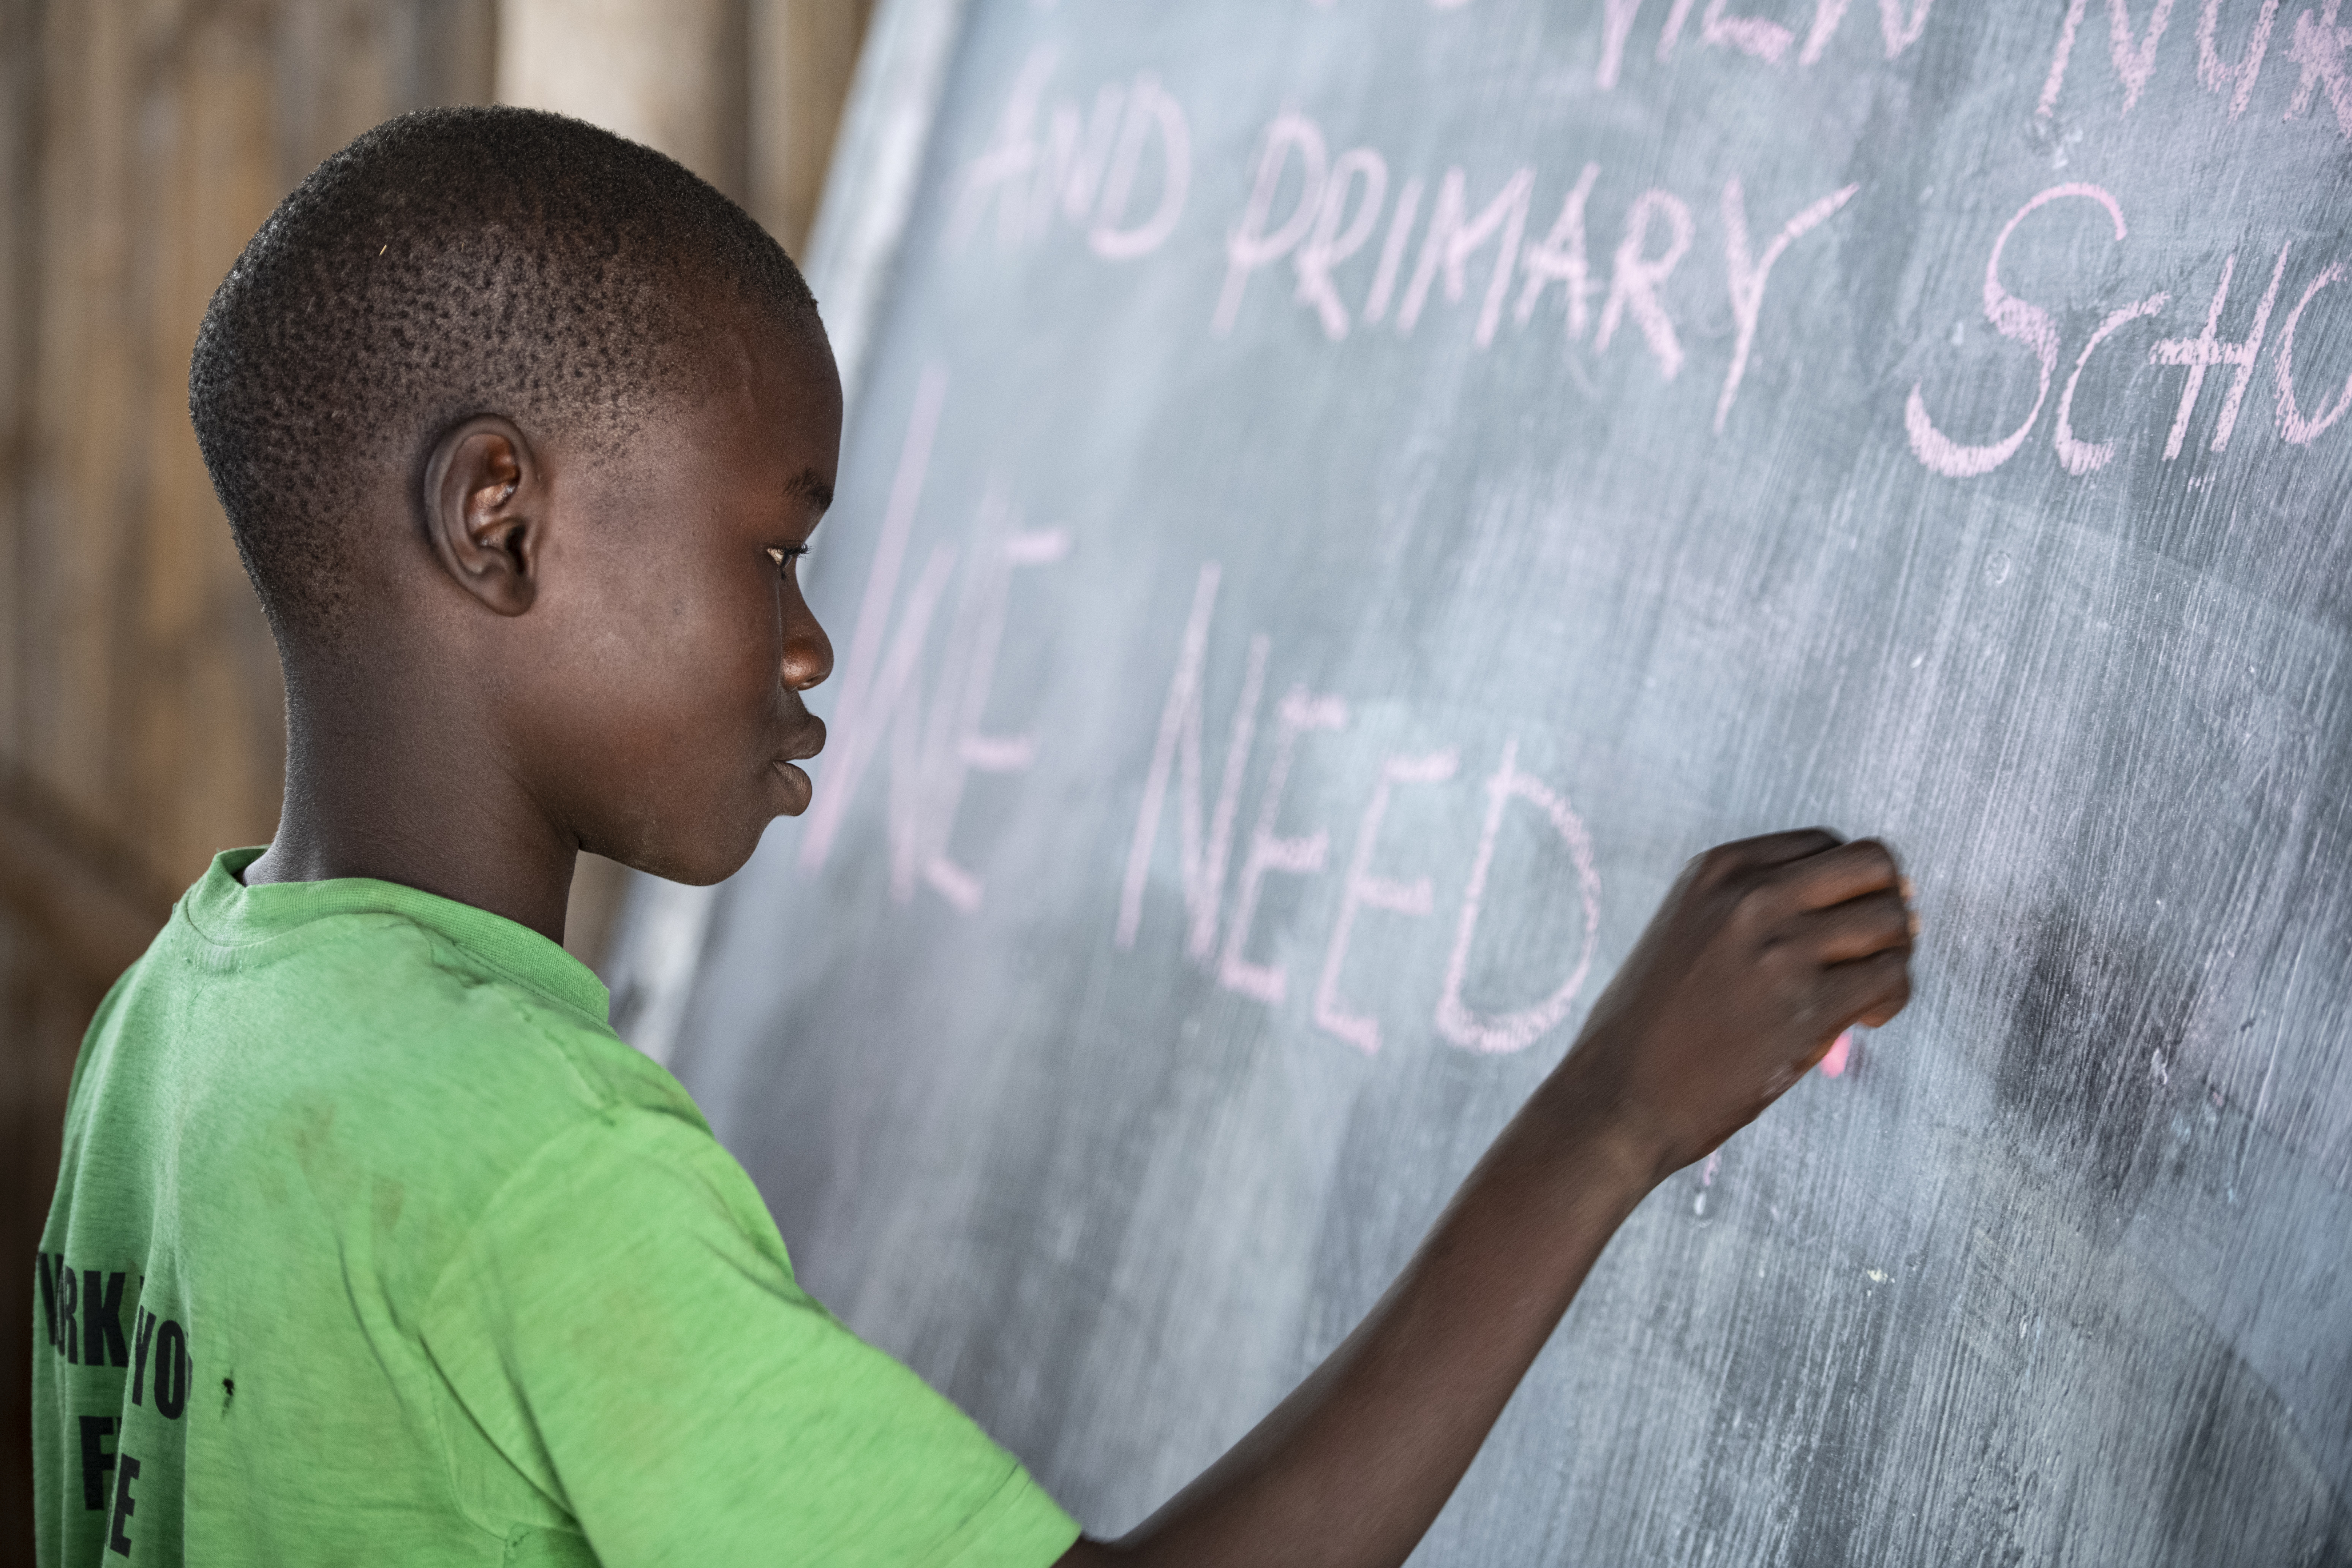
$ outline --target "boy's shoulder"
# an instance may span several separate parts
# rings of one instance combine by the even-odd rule
[[[95,1023],[76,1076],[68,1143],[86,1136],[179,1144],[179,1155],[282,1150],[299,1162],[328,1152],[373,1173],[447,1192],[493,1187],[541,1147],[587,1123],[644,1111],[678,1119],[707,1136],[707,1124],[674,1077],[619,1039],[605,1024],[606,993],[593,973],[545,938],[492,914],[408,888],[362,879],[244,888],[234,876],[252,851],[225,854],[176,907],[172,921]]]
[[[486,1084],[516,1074],[540,1079],[553,1069],[574,1078],[573,1093],[590,1107],[639,1101],[688,1103],[669,1074],[620,1040],[608,1026],[609,994],[592,971],[547,938],[502,917],[415,889],[365,879],[245,888],[233,876],[251,851],[225,854],[181,901],[153,959],[184,966],[182,982],[194,989],[241,994],[247,1004],[284,1016],[352,1068],[373,1062],[394,1071],[453,1074]]]

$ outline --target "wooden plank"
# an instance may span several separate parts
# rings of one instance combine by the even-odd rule
[[[38,65],[39,7],[36,0],[0,0],[0,755],[19,750],[24,682],[27,678],[23,510],[30,405],[28,380],[37,310],[36,285],[40,231],[35,179],[42,81]]]
[[[209,294],[277,200],[325,154],[383,116],[425,102],[483,98],[490,81],[495,0],[333,0],[312,7],[140,6],[124,0],[44,7],[14,0],[19,31],[40,30],[10,61],[47,90],[13,100],[11,213],[7,294],[5,430],[5,515],[9,558],[0,753],[68,798],[174,886],[192,879],[218,847],[266,838],[274,827],[282,773],[282,700],[274,653],[203,468],[184,409],[187,358]]]
[[[167,919],[173,900],[134,863],[30,779],[0,775],[0,900],[79,981],[103,988],[137,959]]]
[[[122,329],[131,228],[128,220],[132,37],[122,0],[90,0],[88,5],[47,6],[43,50],[46,81],[38,196],[43,238],[37,363],[32,381],[26,575],[28,640],[41,652],[40,678],[26,683],[25,737],[26,762],[44,782],[100,820],[111,820],[120,805],[115,671],[122,650],[121,590],[133,543],[125,534],[126,500],[141,484],[142,447],[123,439],[122,423],[131,400],[131,341]]]
[[[147,82],[140,118],[156,131],[136,173],[142,211],[161,217],[139,252],[136,303],[144,475],[135,529],[140,598],[136,644],[121,669],[120,709],[131,716],[124,830],[141,833],[147,859],[172,886],[192,880],[220,847],[265,840],[274,829],[282,763],[282,700],[272,646],[204,468],[186,412],[185,375],[195,334],[212,291],[280,194],[286,118],[273,111],[273,89],[287,79],[271,56],[284,51],[287,26],[228,10],[194,16]]]
[[[501,9],[498,82],[500,100],[576,115],[664,152],[740,201],[745,194],[743,114],[748,75],[744,49],[744,0],[601,0],[586,6],[569,0],[508,0]]]
[[[750,209],[797,260],[802,258],[813,226],[850,87],[873,8],[872,0],[752,0],[749,23],[751,71],[749,105]]]

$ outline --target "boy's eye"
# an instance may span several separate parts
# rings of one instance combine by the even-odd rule
[[[788,547],[768,547],[765,552],[776,564],[780,573],[788,568],[791,562],[808,553],[808,549],[805,545]]]

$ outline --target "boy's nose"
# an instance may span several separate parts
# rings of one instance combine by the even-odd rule
[[[832,645],[821,624],[803,607],[786,630],[781,672],[785,685],[794,690],[807,690],[823,683],[832,672],[834,655]]]

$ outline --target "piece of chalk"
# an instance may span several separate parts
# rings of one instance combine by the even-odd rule
[[[1849,1029],[1839,1036],[1819,1063],[1820,1070],[1826,1076],[1832,1078],[1842,1075],[1848,1064],[1850,1048],[1853,1041],[1853,1031]]]

